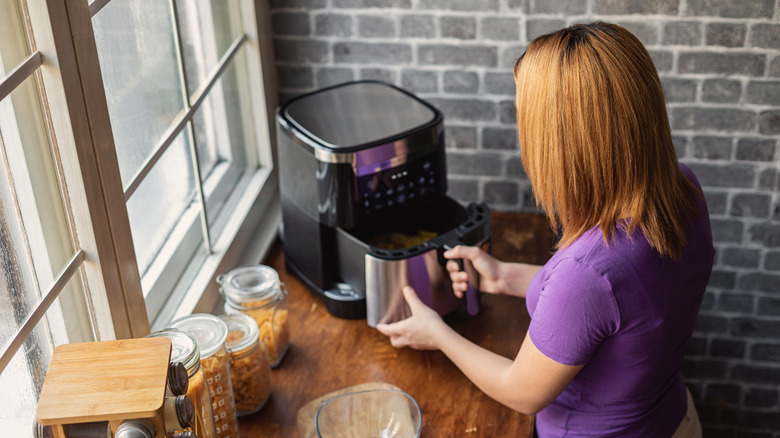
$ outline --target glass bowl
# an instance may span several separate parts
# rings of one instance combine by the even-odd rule
[[[322,402],[315,416],[315,426],[318,438],[419,438],[422,426],[422,415],[418,404],[410,395],[400,390],[385,388],[358,391],[347,393],[332,397]]]

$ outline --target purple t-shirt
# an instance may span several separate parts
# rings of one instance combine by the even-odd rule
[[[529,287],[526,301],[531,320],[529,332],[534,345],[546,356],[562,364],[585,365],[559,397],[535,416],[540,437],[588,436],[651,437],[672,436],[687,410],[685,389],[681,374],[685,346],[695,326],[699,307],[711,273],[714,254],[708,213],[704,199],[697,200],[697,215],[687,227],[687,244],[680,261],[664,258],[648,244],[640,230],[636,228],[630,240],[619,228],[614,241],[605,246],[600,228],[592,229],[554,255],[535,276]],[[679,165],[686,177],[698,187],[698,181],[687,167]]]

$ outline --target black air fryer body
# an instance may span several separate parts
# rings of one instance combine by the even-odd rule
[[[349,318],[360,318],[368,315],[369,325],[390,320],[389,314],[403,284],[413,284],[425,303],[446,314],[458,305],[443,267],[441,254],[445,246],[485,244],[489,236],[489,213],[486,206],[473,204],[465,208],[446,196],[446,169],[442,114],[434,107],[401,89],[377,81],[357,81],[334,86],[297,97],[280,107],[277,113],[277,132],[283,224],[283,238],[287,268],[323,299],[332,315]],[[437,237],[402,250],[386,250],[369,245],[374,236],[388,232],[414,233],[421,229],[435,232]]]

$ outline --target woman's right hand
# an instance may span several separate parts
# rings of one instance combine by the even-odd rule
[[[490,255],[479,247],[459,245],[443,253],[444,257],[449,259],[446,264],[446,268],[449,273],[454,293],[458,298],[462,298],[469,286],[469,282],[476,279],[470,279],[468,273],[460,268],[459,264],[452,259],[459,259],[469,260],[479,276],[479,287],[482,292],[497,294],[505,293],[505,283],[499,274],[502,262]]]

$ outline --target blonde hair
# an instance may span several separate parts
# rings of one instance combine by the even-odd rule
[[[671,135],[662,87],[651,58],[641,42],[627,30],[617,25],[598,22],[584,25],[576,25],[536,38],[515,65],[517,123],[523,164],[533,188],[537,203],[547,214],[554,228],[563,230],[558,247],[565,247],[594,226],[599,226],[608,245],[619,225],[630,236],[637,225],[651,246],[661,254],[677,260],[686,244],[685,225],[693,213],[696,189],[680,171]]]

